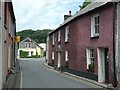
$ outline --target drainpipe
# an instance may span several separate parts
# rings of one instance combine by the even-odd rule
[[[117,87],[117,83],[116,72],[116,68],[115,55],[116,54],[115,51],[115,45],[116,41],[115,43],[115,38],[116,24],[116,2],[113,2],[113,63],[114,77],[114,82],[113,86],[116,87]]]

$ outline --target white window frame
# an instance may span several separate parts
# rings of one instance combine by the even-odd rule
[[[98,24],[95,24],[95,18],[100,16],[98,15],[100,14],[96,14],[92,16],[91,19],[91,37],[95,37],[99,36],[99,21]],[[96,31],[95,27],[98,27],[98,33],[96,33]]]
[[[58,34],[58,41],[61,41],[61,31],[59,29]]]
[[[66,26],[65,31],[65,42],[68,42],[69,38],[69,26]]]
[[[68,61],[69,59],[69,53],[67,49],[65,52],[65,61]]]
[[[55,35],[53,33],[52,38],[52,45],[56,44],[55,43]]]
[[[89,64],[93,64],[94,62],[94,49],[92,48],[87,48],[86,51],[87,63],[87,69],[89,69]],[[92,51],[93,49],[93,53]]]
[[[54,51],[52,51],[52,60],[54,60],[55,54],[54,56]]]

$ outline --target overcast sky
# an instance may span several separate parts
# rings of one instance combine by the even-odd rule
[[[73,15],[74,14],[79,10],[79,5],[85,0],[13,0],[14,13],[15,13],[17,27],[17,31],[19,31],[27,29],[31,29],[35,30],[40,29],[40,30],[45,29],[54,29],[58,27],[64,20],[64,16],[65,14],[69,14],[70,9]]]

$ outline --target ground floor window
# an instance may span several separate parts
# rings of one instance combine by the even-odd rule
[[[65,57],[66,65],[64,66],[68,67],[69,65],[69,54],[67,49],[65,52]]]
[[[87,69],[91,71],[94,71],[94,49],[90,48],[88,48],[86,49],[87,59]]]

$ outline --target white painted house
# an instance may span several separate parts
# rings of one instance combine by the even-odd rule
[[[27,52],[28,52],[28,56],[30,57],[34,55],[38,55],[37,54],[41,56],[43,56],[44,52],[44,49],[40,46],[34,41],[29,37],[26,38],[22,41],[20,42],[18,52],[18,59],[20,55],[20,50]]]
[[[46,43],[40,43],[39,46],[41,46],[44,50],[45,52],[46,50]]]

